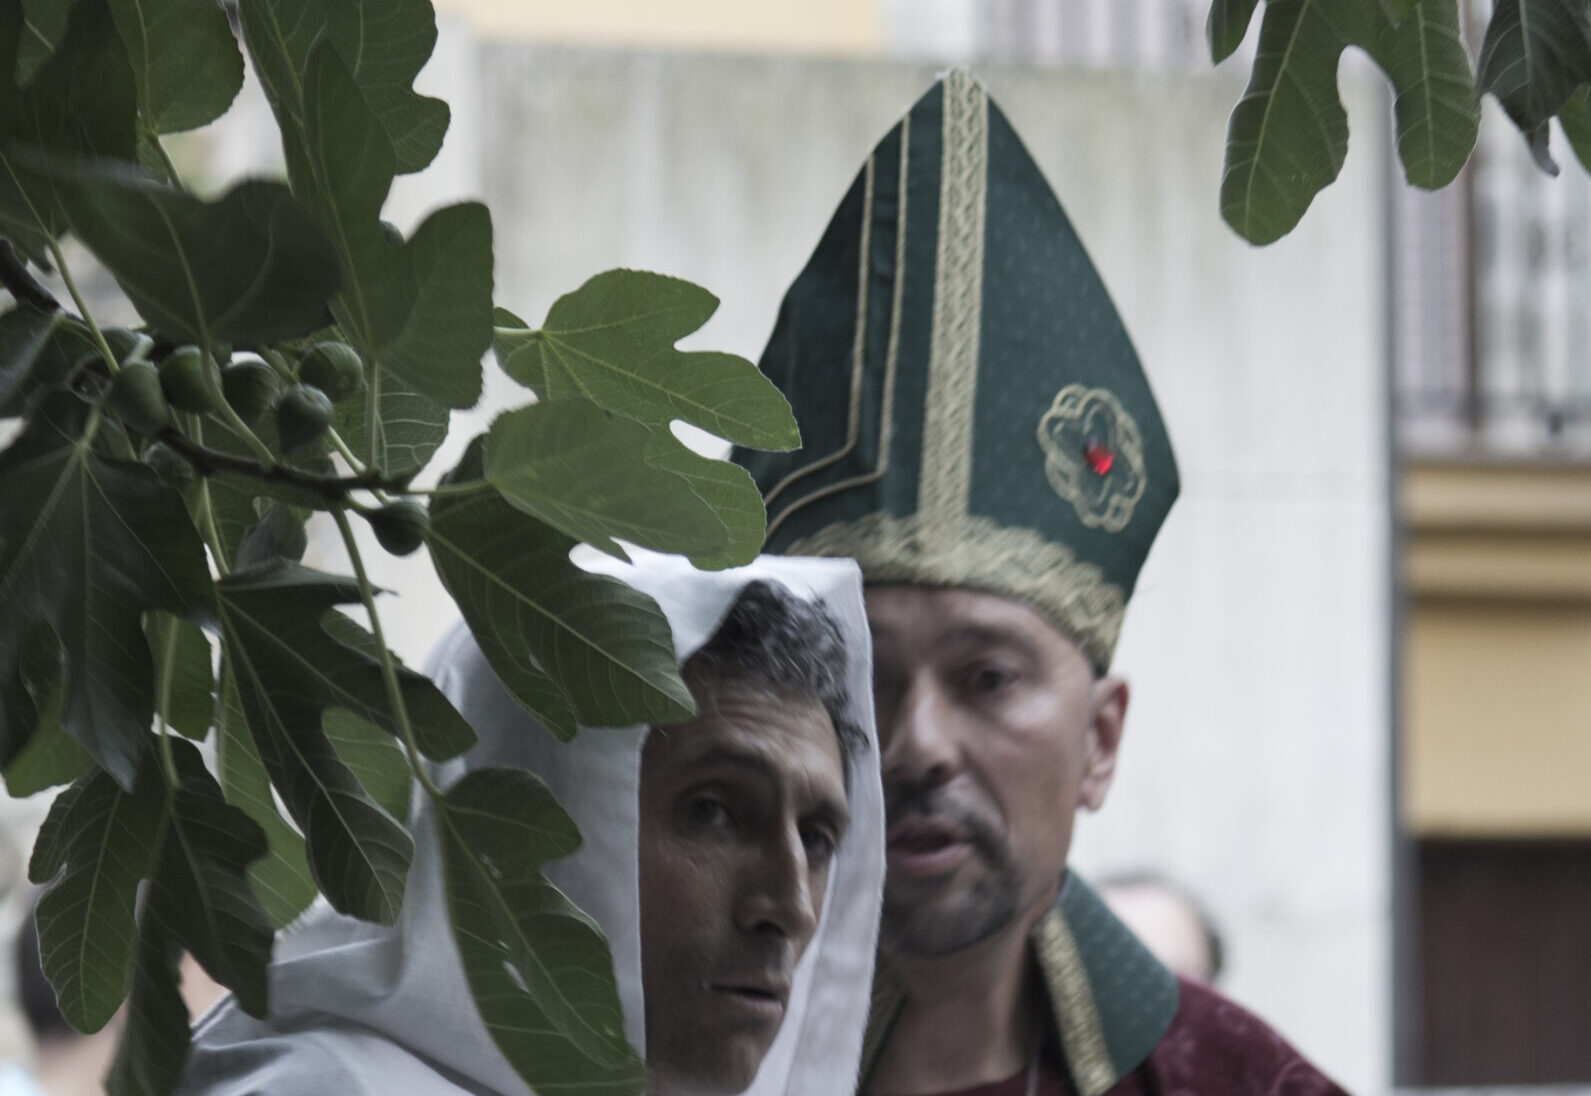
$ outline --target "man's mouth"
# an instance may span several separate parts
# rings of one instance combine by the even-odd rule
[[[709,983],[708,988],[733,1004],[736,1008],[760,1019],[780,1020],[783,1016],[790,991],[790,985],[787,979],[770,977],[732,977]]]
[[[925,878],[945,874],[961,864],[974,851],[971,836],[962,828],[939,818],[918,816],[905,819],[890,827],[887,833],[887,866],[891,875]]]

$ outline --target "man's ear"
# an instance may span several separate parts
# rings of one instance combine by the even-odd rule
[[[1107,673],[1097,680],[1092,687],[1092,720],[1088,732],[1084,774],[1080,792],[1080,805],[1090,810],[1098,810],[1102,805],[1113,780],[1122,737],[1129,698],[1129,688],[1125,678]]]

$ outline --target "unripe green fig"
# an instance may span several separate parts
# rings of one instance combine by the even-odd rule
[[[221,369],[221,381],[223,393],[228,403],[245,423],[252,425],[274,406],[283,388],[282,378],[267,362],[253,358],[244,358],[229,364]]]
[[[353,348],[341,342],[326,341],[313,344],[301,357],[299,365],[299,379],[322,390],[334,402],[338,402],[359,389],[364,380],[362,360]]]
[[[113,379],[108,397],[108,403],[130,430],[147,435],[154,435],[170,424],[170,409],[162,389],[158,370],[148,361],[134,360],[124,366]]]
[[[333,421],[333,408],[330,399],[318,387],[296,382],[286,390],[276,408],[276,425],[281,448],[284,453],[294,450],[319,438]]]
[[[194,483],[196,476],[193,466],[172,447],[163,442],[155,442],[146,449],[140,458],[143,463],[149,467],[164,481],[180,491],[185,489]]]
[[[390,553],[401,556],[410,554],[420,546],[429,527],[429,516],[427,510],[413,499],[401,499],[385,505],[366,516],[380,544]]]
[[[166,357],[159,368],[161,386],[170,404],[180,410],[200,414],[214,409],[215,405],[210,384],[205,373],[213,367],[202,350],[193,344],[178,348]]]

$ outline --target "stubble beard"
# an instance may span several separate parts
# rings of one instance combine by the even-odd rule
[[[945,956],[970,948],[1006,929],[1016,917],[1021,886],[1020,873],[1000,832],[977,811],[949,800],[932,789],[908,785],[890,794],[887,814],[891,823],[912,813],[949,819],[967,832],[976,862],[938,880],[886,881],[880,929],[880,948],[898,955],[920,957]],[[981,868],[975,878],[955,890],[958,875]]]

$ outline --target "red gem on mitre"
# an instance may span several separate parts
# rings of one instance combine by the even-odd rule
[[[1084,445],[1083,454],[1090,467],[1097,476],[1104,476],[1109,472],[1115,460],[1115,454],[1109,449],[1094,440],[1089,440]]]

